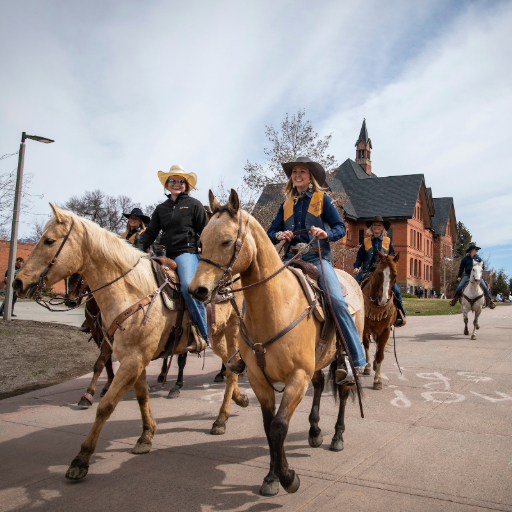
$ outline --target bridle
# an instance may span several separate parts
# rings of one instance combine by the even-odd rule
[[[135,268],[140,263],[141,259],[140,257],[134,265],[120,276],[108,283],[94,290],[79,294],[74,300],[77,301],[77,305],[73,307],[64,310],[60,309],[57,310],[51,309],[51,306],[58,306],[63,304],[66,298],[58,297],[48,300],[44,300],[42,297],[42,292],[46,285],[46,281],[48,273],[55,264],[57,259],[68,240],[74,226],[74,221],[72,218],[70,227],[55,255],[40,276],[36,289],[35,296],[35,301],[40,305],[52,312],[58,311],[61,312],[70,311],[76,309],[82,305],[82,299],[86,298],[85,303],[89,302],[93,297],[94,293],[111,285],[123,278]]]

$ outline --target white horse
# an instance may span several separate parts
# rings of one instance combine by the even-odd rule
[[[478,262],[473,259],[473,266],[469,280],[465,288],[462,293],[461,302],[465,326],[464,333],[465,335],[469,335],[468,324],[468,312],[473,311],[474,313],[473,332],[471,336],[472,341],[476,339],[476,330],[480,328],[478,322],[485,300],[484,292],[480,285],[480,283],[482,276],[483,262]]]

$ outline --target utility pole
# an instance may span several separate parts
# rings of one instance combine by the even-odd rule
[[[51,143],[55,141],[43,137],[26,135],[26,132],[22,132],[22,137],[19,152],[19,154],[14,205],[8,265],[7,278],[3,316],[4,320],[10,321],[12,312],[12,283],[14,279],[17,245],[19,221],[21,203],[23,174],[25,151],[25,139],[30,139],[45,143]]]

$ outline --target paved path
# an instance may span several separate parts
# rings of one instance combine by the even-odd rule
[[[308,447],[308,416],[312,398],[311,388],[293,418],[286,445],[289,462],[301,477],[301,488],[291,496],[282,489],[277,497],[263,498],[257,492],[268,469],[268,452],[259,408],[245,380],[241,385],[251,396],[252,402],[246,410],[233,405],[226,435],[217,438],[208,434],[221,402],[223,386],[212,381],[220,365],[218,359],[208,355],[204,372],[198,358],[189,358],[185,386],[178,400],[166,400],[167,391],[154,387],[151,406],[159,426],[151,454],[136,456],[129,453],[141,431],[141,421],[133,391],[124,398],[104,428],[87,477],[79,483],[68,482],[63,476],[90,428],[96,405],[90,410],[80,410],[74,405],[85,389],[89,376],[0,402],[0,510],[105,511],[175,510],[190,512],[241,510],[264,512],[272,510],[291,511],[457,511],[512,510],[512,308],[502,307],[483,313],[477,342],[464,337],[461,317],[412,317],[398,335],[397,347],[403,375],[394,367],[392,350],[386,354],[383,391],[370,389],[373,376],[364,378],[366,419],[359,418],[357,403],[348,405],[344,451],[335,454],[328,450],[337,414],[332,398],[327,392],[321,407],[324,445],[316,450]],[[159,364],[150,365],[149,384],[155,385]]]
[[[17,320],[28,320],[48,322],[57,323],[75,326],[81,326],[85,318],[83,306],[74,310],[66,312],[51,312],[31,300],[29,301],[24,301],[18,300],[15,305],[14,311]]]

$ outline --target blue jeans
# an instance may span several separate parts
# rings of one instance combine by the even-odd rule
[[[470,279],[470,275],[466,274],[462,277],[462,278],[458,286],[455,291],[455,296],[462,291],[462,289],[465,283]],[[482,287],[486,296],[490,298],[492,301],[490,293],[483,279],[481,279],[480,284]]]
[[[174,259],[178,266],[177,271],[180,281],[180,289],[184,298],[192,320],[198,327],[204,339],[208,341],[206,318],[205,308],[203,304],[197,301],[191,297],[188,291],[189,285],[195,274],[199,260],[199,256],[196,254],[184,253],[174,258]]]
[[[349,311],[348,306],[344,298],[338,278],[330,262],[324,259],[323,264],[325,275],[325,280],[328,285],[334,311],[336,317],[340,326],[342,333],[348,348],[355,368],[361,368],[365,367],[367,363],[356,326]],[[323,278],[320,260],[316,254],[312,253],[308,253],[302,257],[302,259],[315,265],[320,273],[319,284],[320,288],[326,293],[325,283]],[[288,256],[285,261],[290,259]]]
[[[402,296],[399,288],[395,282],[393,289],[394,297],[395,295],[394,302],[395,306],[401,311],[405,319],[406,315],[403,306]],[[360,283],[365,273],[366,272],[360,272],[360,273],[356,275],[355,280],[359,283]]]

